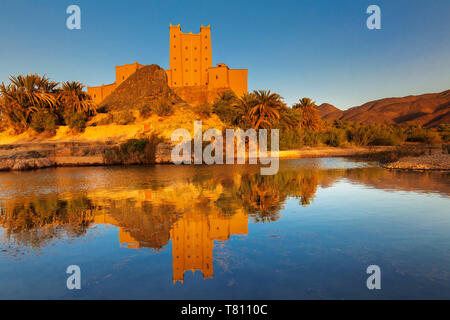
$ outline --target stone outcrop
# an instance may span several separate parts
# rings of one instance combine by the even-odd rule
[[[117,111],[137,109],[144,104],[153,103],[163,99],[165,102],[173,104],[184,102],[181,98],[176,95],[168,85],[167,75],[165,71],[157,65],[149,65],[139,69],[123,82],[107,97],[103,100],[100,106],[105,108],[109,111]]]

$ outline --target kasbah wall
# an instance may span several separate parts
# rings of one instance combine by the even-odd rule
[[[220,63],[213,67],[212,62],[211,35],[211,30],[210,26],[201,26],[200,33],[196,34],[190,33],[182,33],[180,25],[174,26],[170,25],[170,59],[169,70],[166,70],[168,81],[168,85],[185,101],[192,104],[199,104],[213,101],[219,92],[223,92],[227,90],[232,90],[239,97],[247,92],[247,81],[248,69],[230,69],[226,64]],[[132,64],[127,64],[115,67],[116,75],[116,81],[112,84],[95,87],[88,87],[88,91],[95,103],[99,103],[115,90],[119,85],[135,72],[144,66],[136,62]]]

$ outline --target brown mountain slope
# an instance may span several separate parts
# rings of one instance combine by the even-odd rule
[[[148,65],[138,70],[122,83],[107,97],[102,102],[100,107],[105,107],[109,110],[129,110],[136,109],[144,104],[154,102],[163,99],[172,104],[183,102],[184,101],[172,91],[168,85],[167,76],[165,71],[157,65]]]
[[[337,119],[341,117],[343,113],[343,111],[330,104],[326,103],[324,103],[317,107],[318,112],[321,117],[329,120],[333,120]]]
[[[356,122],[391,124],[419,124],[428,127],[434,127],[440,124],[450,124],[450,90],[439,93],[434,93],[396,98],[388,98],[372,101],[357,107],[354,107],[344,111],[339,112],[339,109],[335,110],[328,105],[322,107],[323,105],[318,107],[319,113],[323,118],[331,121],[336,120],[342,120]]]

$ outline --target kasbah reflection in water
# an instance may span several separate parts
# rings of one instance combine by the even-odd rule
[[[5,230],[3,243],[15,244],[15,248],[30,248],[35,251],[57,239],[83,237],[88,229],[97,225],[116,226],[119,231],[119,245],[131,249],[151,248],[157,252],[172,242],[173,282],[183,282],[185,271],[201,271],[204,278],[213,278],[213,250],[215,241],[227,241],[231,235],[248,235],[248,218],[257,223],[267,223],[278,220],[285,201],[290,197],[298,199],[300,206],[308,206],[313,200],[318,186],[325,188],[342,179],[374,188],[392,189],[450,194],[446,175],[429,173],[413,174],[389,171],[377,167],[352,165],[352,167],[327,168],[326,160],[309,160],[305,162],[298,160],[283,163],[278,174],[274,176],[260,176],[258,166],[189,166],[181,167],[165,166],[118,168],[62,168],[17,174],[11,173],[2,175],[3,190],[0,194],[0,225]]]

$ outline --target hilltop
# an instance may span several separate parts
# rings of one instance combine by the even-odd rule
[[[184,102],[179,96],[174,93],[168,85],[167,76],[165,70],[161,68],[157,65],[153,64],[140,68],[123,82],[108,96],[99,104],[100,108],[104,107],[107,111],[129,110],[138,108],[143,105],[149,103],[153,103],[160,100],[164,100],[171,105]]]
[[[413,95],[404,97],[386,98],[369,102],[357,107],[353,107],[347,110],[341,110],[329,104],[323,104],[318,107],[319,115],[324,119],[332,121],[337,120],[341,120],[354,122],[387,124],[391,125],[398,124],[417,124],[426,127],[435,127],[441,124],[446,124],[450,123],[450,90],[439,93],[431,93],[414,96]]]

